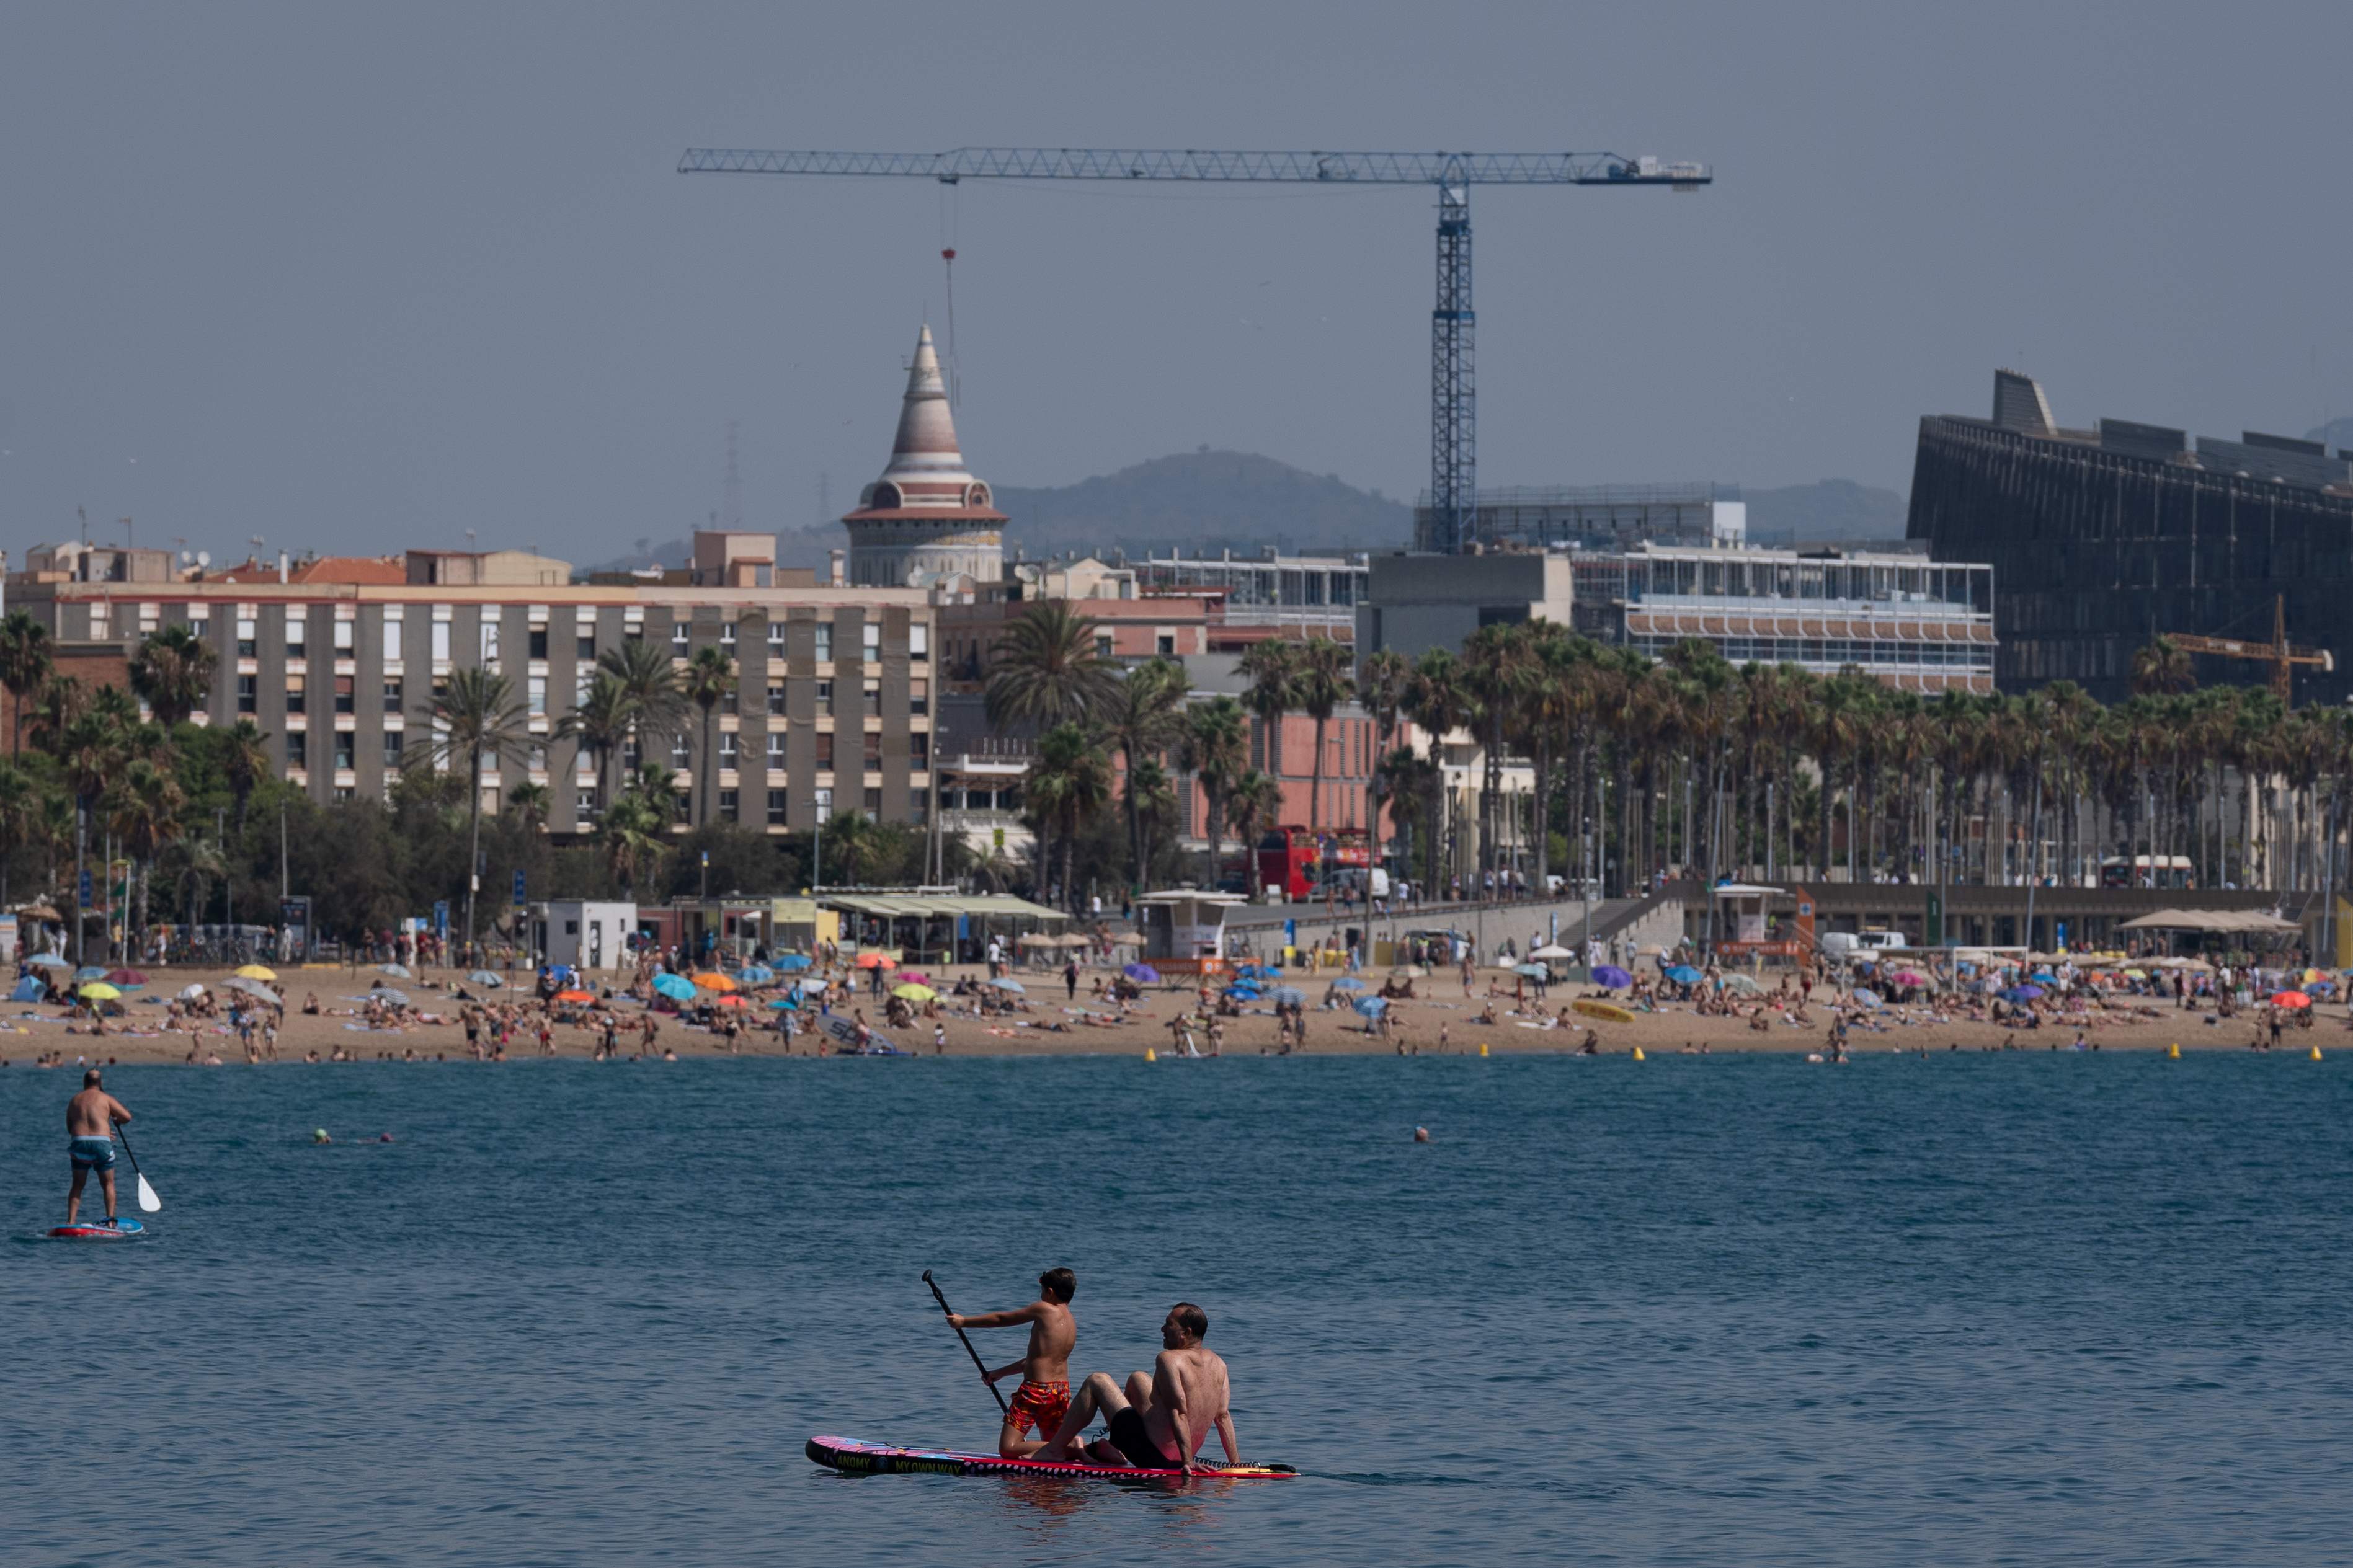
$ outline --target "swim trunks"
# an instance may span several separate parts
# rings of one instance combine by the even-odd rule
[[[1151,1438],[1142,1413],[1131,1405],[1112,1415],[1107,1425],[1110,1442],[1136,1468],[1149,1469],[1170,1469],[1179,1468],[1178,1462],[1170,1458]]]
[[[115,1147],[111,1138],[104,1135],[74,1136],[69,1142],[69,1158],[74,1168],[102,1172],[111,1171],[116,1163]]]
[[[1034,1426],[1042,1438],[1052,1439],[1067,1415],[1072,1400],[1067,1381],[1042,1383],[1025,1380],[1008,1405],[1005,1420],[1018,1433],[1025,1433]]]

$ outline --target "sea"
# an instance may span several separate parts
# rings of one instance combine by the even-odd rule
[[[2341,1054],[1868,1053],[1844,1068],[1779,1055],[1612,1057],[860,1058],[117,1068],[108,1076],[163,1207],[141,1241],[79,1245],[40,1238],[63,1215],[67,1072],[0,1069],[0,1563],[30,1564],[2340,1563],[2353,1558],[2353,1406],[2347,1240],[2353,1199],[2353,1048]],[[989,1449],[998,1412],[921,1277],[970,1313],[1021,1304],[1053,1265],[1077,1271],[1081,1370],[1147,1368],[1169,1304],[1199,1303],[1227,1359],[1244,1457],[1295,1465],[1298,1479],[1169,1484],[833,1474],[804,1458],[809,1436]],[[1018,1356],[1018,1331],[978,1336],[994,1363]]]

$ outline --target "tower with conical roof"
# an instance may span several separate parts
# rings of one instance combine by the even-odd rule
[[[858,508],[841,519],[849,535],[848,574],[851,585],[925,587],[961,574],[992,584],[1002,575],[1004,514],[993,509],[989,488],[965,469],[932,336],[927,325],[922,328],[910,372],[892,452],[881,477],[862,490]]]

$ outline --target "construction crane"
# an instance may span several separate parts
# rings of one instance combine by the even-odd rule
[[[1654,186],[1691,192],[1714,180],[1707,165],[1603,153],[1513,153],[965,148],[937,153],[689,149],[679,163],[679,173],[855,177],[923,177],[955,185],[966,178],[1433,186],[1439,192],[1436,303],[1432,313],[1430,545],[1444,552],[1462,552],[1476,542],[1476,441],[1470,187],[1475,184]]]
[[[2284,708],[2291,704],[2291,668],[2300,665],[2316,667],[2324,672],[2333,672],[2333,656],[2329,650],[2295,647],[2288,644],[2284,625],[2284,595],[2275,596],[2274,633],[2270,643],[2179,633],[2164,634],[2176,647],[2188,653],[2267,662],[2272,666],[2270,686]]]

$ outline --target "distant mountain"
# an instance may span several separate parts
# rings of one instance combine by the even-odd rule
[[[2307,430],[2304,439],[2323,442],[2333,451],[2353,447],[2353,416],[2335,418],[2327,425]]]
[[[1898,492],[1843,479],[1824,479],[1815,483],[1766,489],[1744,488],[1750,535],[1788,535],[1803,542],[1835,542],[1901,539],[1905,534],[1908,514],[1908,500]]]

